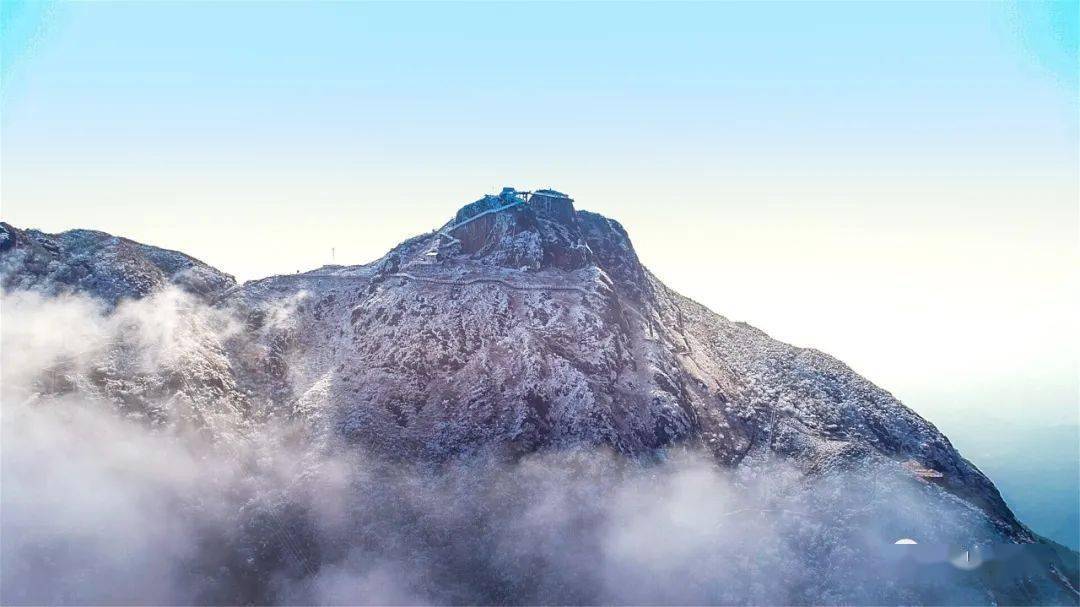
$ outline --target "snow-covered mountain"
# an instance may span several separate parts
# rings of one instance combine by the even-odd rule
[[[271,277],[226,292],[220,301],[254,311],[277,305],[284,298],[301,297],[295,324],[275,335],[282,368],[269,383],[256,372],[248,389],[304,416],[314,407],[346,435],[402,456],[443,458],[466,451],[498,447],[517,453],[577,444],[606,445],[626,455],[647,455],[662,447],[689,443],[707,450],[727,466],[780,456],[814,472],[869,458],[884,460],[978,504],[1004,528],[1025,536],[990,482],[955,451],[941,432],[883,391],[824,353],[780,343],[747,324],[731,321],[670,290],[642,266],[622,225],[597,214],[575,210],[572,199],[550,191],[533,194],[529,203],[488,215],[450,233],[457,241],[437,232],[408,240],[371,265],[325,268],[303,274]],[[463,207],[448,227],[506,203],[492,196]]]
[[[715,466],[753,476],[784,466],[809,486],[845,478],[887,478],[961,523],[919,523],[920,542],[1039,546],[1037,565],[1020,577],[985,572],[963,580],[977,601],[1008,603],[1076,603],[1076,555],[1038,537],[1016,519],[990,480],[960,454],[933,425],[837,360],[819,351],[787,345],[744,323],[732,321],[669,289],[640,263],[626,230],[614,220],[575,208],[573,199],[552,189],[528,193],[508,190],[464,206],[440,229],[407,240],[372,264],[330,267],[235,285],[232,278],[187,256],[99,233],[76,230],[53,236],[2,224],[0,269],[6,290],[83,291],[112,304],[146,297],[174,283],[243,325],[225,333],[210,325],[188,327],[193,345],[170,369],[164,389],[157,375],[145,409],[169,391],[172,402],[186,401],[211,428],[228,434],[282,417],[302,423],[317,443],[338,440],[381,461],[441,466],[483,458],[514,463],[542,453],[605,451],[647,468],[681,450],[705,454]],[[112,361],[109,373],[92,374],[96,393],[130,407],[143,380]],[[878,594],[851,594],[834,587],[786,597],[810,602],[941,599],[914,589],[895,589]],[[829,518],[853,524],[862,505],[828,502]],[[890,498],[869,485],[847,489],[886,510]],[[517,597],[525,603],[563,595],[556,594]]]
[[[3,288],[8,290],[35,289],[54,294],[69,292],[87,293],[113,304],[123,298],[141,298],[169,284],[174,284],[201,296],[209,297],[235,284],[234,278],[182,253],[146,245],[98,231],[76,229],[57,234],[46,234],[36,230],[20,230],[0,221],[0,273]]]
[[[214,419],[235,426],[244,418],[240,411],[248,409],[246,397],[236,390],[236,382],[222,342],[221,319],[205,313],[183,315],[177,325],[155,317],[158,310],[184,306],[200,306],[236,284],[234,278],[182,253],[150,246],[97,231],[75,230],[49,235],[36,230],[20,230],[0,221],[0,284],[7,293],[33,293],[50,297],[42,303],[68,296],[89,296],[101,309],[84,309],[87,332],[70,336],[71,347],[81,356],[70,353],[51,363],[48,372],[35,386],[11,386],[15,388],[36,388],[52,394],[77,391],[112,400],[122,412],[160,423],[169,420],[204,426]],[[167,359],[146,360],[148,342],[160,340],[163,331],[183,346],[171,349]],[[108,328],[102,326],[95,313],[109,311]]]

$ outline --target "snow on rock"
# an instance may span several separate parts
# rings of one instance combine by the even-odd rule
[[[187,255],[142,244],[98,231],[75,230],[53,235],[0,223],[0,282],[4,292],[5,322],[20,323],[47,316],[52,322],[62,314],[49,315],[48,307],[78,306],[80,327],[49,326],[60,333],[72,329],[74,353],[52,364],[50,372],[35,385],[41,395],[57,396],[76,392],[113,402],[121,414],[154,425],[176,424],[223,431],[235,428],[247,413],[250,404],[240,391],[223,343],[231,331],[232,319],[206,306],[208,299],[236,283],[233,278]],[[91,306],[77,298],[89,295],[97,305]],[[71,299],[49,297],[58,295],[75,297]]]
[[[262,341],[274,344],[281,367],[267,379],[246,380],[257,397],[289,410],[317,384],[326,393],[324,418],[353,442],[396,457],[441,459],[489,449],[512,454],[572,445],[600,445],[634,457],[652,457],[668,446],[689,444],[708,450],[722,464],[751,466],[775,458],[793,461],[810,475],[874,460],[894,463],[899,474],[909,461],[942,476],[922,476],[939,489],[971,501],[1016,538],[1031,537],[1013,516],[989,480],[959,455],[939,431],[888,394],[828,355],[784,344],[743,323],[733,322],[668,289],[640,263],[626,230],[615,220],[574,208],[574,201],[562,193],[542,189],[528,202],[498,212],[508,201],[491,195],[463,207],[440,231],[407,240],[374,264],[269,278],[232,291],[224,300],[259,311],[302,292],[307,296],[288,332],[266,334]],[[437,261],[424,253],[439,249]]]
[[[374,263],[358,266],[329,266],[301,274],[275,276],[237,286],[231,278],[187,256],[82,229],[53,236],[0,224],[0,275],[7,290],[84,291],[115,305],[120,299],[145,297],[172,283],[198,295],[243,322],[233,333],[201,331],[179,371],[185,380],[164,385],[188,396],[210,386],[232,416],[254,424],[262,415],[292,418],[323,434],[391,460],[441,462],[477,454],[514,460],[531,453],[584,447],[609,450],[642,462],[663,459],[673,447],[686,447],[709,453],[718,465],[750,474],[781,463],[809,479],[833,479],[851,470],[888,471],[895,478],[964,510],[1009,543],[1042,541],[1016,519],[992,484],[933,425],[826,353],[787,345],[744,323],[733,322],[670,290],[640,263],[626,230],[617,221],[575,208],[572,198],[553,190],[539,190],[528,203],[506,205],[516,194],[485,197],[462,208],[442,229],[406,240]],[[120,370],[114,372],[117,400],[127,391]]]
[[[0,221],[0,275],[4,289],[37,289],[47,293],[78,292],[87,293],[114,304],[123,299],[141,298],[168,285],[175,285],[201,297],[211,297],[236,284],[233,278],[185,254],[143,244],[102,232],[89,230],[72,230],[58,234],[46,234],[36,230],[20,230]]]

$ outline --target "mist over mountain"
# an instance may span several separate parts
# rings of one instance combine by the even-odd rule
[[[186,255],[83,229],[53,235],[0,224],[0,279],[3,285],[3,523],[2,602],[7,603],[910,603],[1077,604],[1078,554],[1039,536],[1017,519],[992,483],[929,422],[831,356],[779,342],[754,327],[727,319],[669,289],[640,263],[626,229],[612,219],[577,209],[571,197],[553,190],[507,191],[466,204],[440,229],[409,239],[369,265],[335,266],[237,284],[231,277]]]

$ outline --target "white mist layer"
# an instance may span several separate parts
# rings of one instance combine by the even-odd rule
[[[441,464],[387,462],[365,455],[360,446],[346,445],[299,420],[280,422],[200,415],[204,425],[191,423],[191,405],[170,397],[154,405],[155,417],[119,402],[93,378],[103,360],[152,378],[193,357],[215,355],[215,344],[238,338],[243,323],[172,289],[109,311],[81,297],[44,298],[24,292],[2,296],[2,485],[0,586],[3,604],[291,603],[396,604],[437,603],[784,603],[983,602],[987,598],[961,589],[950,567],[916,578],[887,549],[897,538],[914,537],[923,545],[993,540],[981,512],[930,485],[860,469],[810,479],[779,461],[731,472],[695,453],[679,450],[662,453],[659,461],[642,464],[597,449],[540,453],[512,463],[484,454]]]

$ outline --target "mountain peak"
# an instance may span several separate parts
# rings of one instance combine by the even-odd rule
[[[51,234],[32,229],[22,230],[0,221],[0,286],[7,290],[36,289],[53,294],[75,291],[90,293],[113,305],[123,299],[140,298],[171,284],[201,297],[211,298],[236,284],[233,277],[181,252],[156,247],[95,230],[77,229]]]
[[[223,289],[232,280],[188,257],[99,232],[75,231],[52,235],[0,225],[0,282],[7,289],[35,288],[50,293],[82,292],[108,300],[149,296],[159,287],[202,276],[208,301],[236,322],[236,332],[219,335],[205,323],[191,323],[192,354],[152,375],[129,370],[144,357],[130,355],[123,339],[75,378],[42,384],[59,395],[83,388],[154,424],[176,419],[225,438],[279,418],[298,423],[309,445],[344,445],[376,459],[425,465],[483,457],[512,464],[537,454],[596,449],[647,464],[686,449],[745,478],[772,477],[777,469],[800,486],[817,485],[844,505],[819,533],[799,535],[819,548],[853,554],[851,537],[915,537],[942,545],[1032,544],[1042,541],[1015,518],[991,481],[961,455],[933,425],[839,361],[816,351],[790,346],[744,324],[731,321],[671,290],[642,266],[623,227],[614,220],[575,208],[573,198],[550,189],[527,192],[507,189],[464,206],[443,228],[405,241],[377,263],[271,277]],[[1076,562],[1048,552],[1042,575],[1020,580],[975,576],[963,582],[1004,603],[1068,603],[1075,597]],[[849,535],[849,521],[876,519],[865,509],[880,503],[895,520],[865,535]],[[791,501],[793,514],[814,507],[813,499]],[[807,603],[827,602],[841,595],[808,595]],[[838,602],[883,603],[853,594]],[[949,602],[916,595],[906,602]],[[857,478],[850,492],[835,482]]]
[[[617,222],[595,213],[577,210],[572,197],[558,190],[546,188],[533,191],[522,191],[507,186],[498,194],[488,194],[458,210],[453,218],[428,238],[410,242],[406,245],[423,244],[403,253],[418,257],[423,264],[480,264],[519,270],[553,270],[572,271],[594,266],[605,272],[628,293],[639,294],[645,275],[626,230]]]

